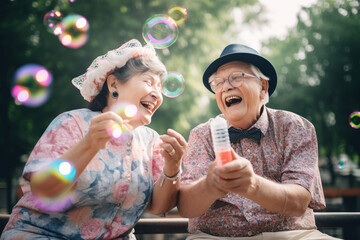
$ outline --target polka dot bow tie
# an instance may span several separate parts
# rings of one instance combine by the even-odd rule
[[[230,141],[231,143],[235,143],[239,141],[240,139],[247,138],[253,139],[259,142],[261,138],[261,130],[255,127],[249,130],[243,130],[237,129],[233,127],[231,127],[228,129]]]

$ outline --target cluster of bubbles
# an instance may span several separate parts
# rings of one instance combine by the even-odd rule
[[[51,88],[52,76],[47,69],[39,65],[35,64],[27,64],[17,69],[14,75],[12,83],[12,89],[11,93],[17,103],[31,107],[36,107],[41,105],[49,99]]]
[[[59,180],[69,188],[61,194],[55,197],[51,197],[35,196],[35,203],[36,207],[44,211],[51,212],[58,212],[63,211],[71,207],[75,199],[75,195],[73,191],[73,187],[75,179],[76,174],[76,170],[72,163],[68,161],[61,159],[48,159],[50,165],[37,172],[33,174],[32,180],[33,184],[41,184],[49,178],[55,178]]]
[[[58,10],[52,10],[44,15],[43,21],[45,26],[49,32],[59,37],[60,42],[65,46],[71,48],[77,49],[84,45],[88,41],[88,36],[89,24],[86,18],[78,14],[70,14],[63,18],[61,12]]]
[[[360,112],[358,111],[354,111],[356,112],[352,112],[349,117],[349,123],[352,128],[359,129],[360,127]]]
[[[137,107],[133,104],[128,102],[122,101],[123,102],[118,102],[112,106],[110,110],[116,113],[117,114],[125,121],[131,120],[136,118],[138,114],[138,110]],[[126,140],[130,139],[131,135],[131,129],[129,129],[129,127],[124,124],[113,123],[112,125],[111,125],[106,129],[109,135],[116,139]]]
[[[143,27],[143,31],[142,35],[146,43],[153,45],[154,48],[161,49],[167,48],[173,44],[177,40],[179,32],[178,26],[182,25],[186,21],[188,14],[187,9],[183,7],[179,6],[174,6],[168,9],[167,14],[157,14],[147,19]],[[175,72],[170,72],[164,79],[162,83],[162,91],[164,95],[168,97],[173,98],[178,96],[184,91],[185,83],[183,76],[179,73]]]
[[[45,103],[49,98],[51,89],[52,77],[48,70],[42,66],[35,64],[27,64],[17,69],[14,75],[11,88],[11,93],[17,104],[32,107],[37,107]],[[67,47],[76,49],[84,45],[88,39],[89,24],[86,18],[77,14],[71,14],[65,17],[62,14],[59,10],[53,10],[46,13],[43,18],[43,22],[48,32],[59,37],[60,43]],[[75,0],[69,0],[69,2],[75,2]]]

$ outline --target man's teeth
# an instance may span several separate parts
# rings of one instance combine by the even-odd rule
[[[225,102],[228,107],[235,103],[238,103],[242,101],[242,98],[238,96],[229,96],[231,97],[227,97],[225,100]]]
[[[227,97],[226,100],[225,98],[226,102],[229,102],[233,100],[234,99],[242,99],[240,97],[236,96],[229,96],[231,97]]]

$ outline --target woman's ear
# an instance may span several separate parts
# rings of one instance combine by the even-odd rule
[[[261,80],[261,90],[260,95],[261,99],[264,99],[265,96],[268,91],[269,85],[268,81],[266,80]]]
[[[110,93],[116,90],[117,88],[117,83],[118,81],[116,77],[112,74],[110,74],[109,76],[108,74],[107,81],[107,85]]]

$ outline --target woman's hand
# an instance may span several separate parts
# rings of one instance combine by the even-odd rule
[[[109,111],[96,116],[91,120],[90,127],[88,132],[84,138],[87,144],[96,149],[105,149],[107,142],[111,140],[114,136],[111,136],[111,129],[118,124],[127,129],[130,130],[133,128],[128,124],[128,120],[123,120],[120,116],[113,112]]]
[[[168,135],[161,135],[160,137],[162,141],[160,144],[161,149],[160,154],[165,158],[165,162],[164,173],[168,176],[173,176],[177,174],[181,167],[181,161],[184,153],[187,147],[187,143],[183,136],[177,132],[171,129],[168,129],[167,132]]]

